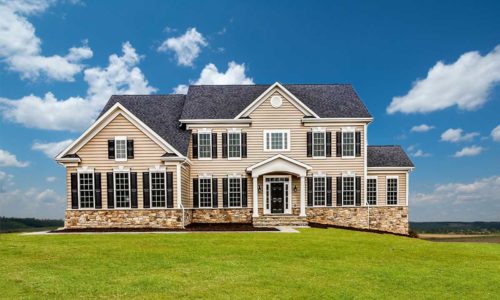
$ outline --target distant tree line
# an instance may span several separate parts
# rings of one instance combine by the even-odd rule
[[[25,218],[20,218],[0,217],[0,232],[20,231],[39,228],[52,228],[60,227],[64,226],[64,221],[62,220],[47,219]]]
[[[447,234],[451,233],[464,234],[481,234],[500,233],[500,222],[410,222],[410,229],[418,233],[434,233]]]

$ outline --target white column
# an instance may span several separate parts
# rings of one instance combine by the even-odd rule
[[[305,176],[300,176],[300,216],[304,217],[306,216],[305,209]]]
[[[253,217],[257,217],[259,216],[258,207],[258,186],[257,177],[253,177]]]

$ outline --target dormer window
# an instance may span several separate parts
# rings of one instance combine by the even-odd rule
[[[127,137],[123,136],[119,136],[115,137],[115,160],[118,161],[126,161],[127,159]]]

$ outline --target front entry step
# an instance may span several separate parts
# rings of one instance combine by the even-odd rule
[[[253,218],[253,227],[263,227],[286,226],[290,226],[295,227],[308,226],[308,223],[306,217],[302,217],[294,215],[266,215]]]

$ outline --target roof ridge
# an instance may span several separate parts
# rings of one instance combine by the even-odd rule
[[[260,84],[190,84],[189,87],[194,86],[270,86],[273,84],[258,83]],[[326,85],[343,85],[352,86],[352,83],[280,83],[283,85],[319,85],[317,86]]]

